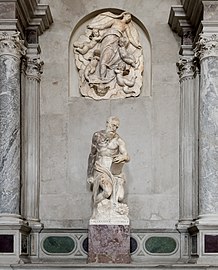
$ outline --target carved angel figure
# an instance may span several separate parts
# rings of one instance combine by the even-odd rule
[[[96,99],[123,98],[130,96],[139,96],[142,83],[143,61],[142,48],[139,41],[139,35],[132,21],[131,14],[127,12],[124,12],[119,15],[114,14],[110,12],[104,12],[94,18],[87,27],[85,35],[81,35],[78,40],[74,44],[74,50],[76,65],[79,71],[80,79],[80,91],[83,96],[87,96]],[[117,71],[121,65],[124,66],[125,72],[121,75],[124,77],[122,81],[131,81],[131,90],[125,88],[126,84],[120,83],[117,75]],[[93,67],[92,71],[87,74],[87,70],[90,69],[90,63]],[[96,59],[96,52],[98,52],[98,56]]]

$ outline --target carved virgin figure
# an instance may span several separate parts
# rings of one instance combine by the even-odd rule
[[[79,71],[80,81],[80,91],[82,95],[97,99],[122,98],[134,96],[139,96],[142,83],[143,61],[142,48],[139,41],[139,35],[133,24],[131,14],[127,12],[124,12],[119,15],[116,15],[110,12],[105,12],[95,17],[87,27],[85,34],[80,36],[78,40],[74,44],[74,50],[76,65]]]
[[[116,131],[119,126],[119,119],[116,117],[109,117],[106,123],[106,129],[94,133],[92,140],[92,144],[88,162],[87,180],[90,185],[93,192],[93,214],[91,220],[95,222],[108,220],[112,223],[117,221],[122,222],[128,222],[128,209],[127,205],[122,203],[124,196],[124,189],[125,177],[122,168],[125,163],[129,161],[129,156],[126,149],[125,143],[117,133]]]

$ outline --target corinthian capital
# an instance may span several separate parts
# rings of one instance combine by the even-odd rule
[[[178,73],[180,80],[183,79],[187,79],[194,76],[196,68],[196,66],[195,62],[193,58],[181,58],[177,63]]]
[[[209,37],[207,37],[202,34],[201,35],[199,40],[197,43],[195,50],[195,56],[200,58],[200,60],[206,57],[213,56],[217,56],[218,58],[218,37],[216,34],[212,35]]]
[[[37,79],[39,80],[41,75],[43,71],[42,72],[42,67],[44,63],[45,62],[41,61],[39,57],[35,57],[37,58],[27,58],[26,65],[26,75],[29,77],[33,77],[31,78]]]
[[[24,43],[19,37],[19,32],[14,33],[10,34],[6,32],[0,32],[0,55],[9,54],[19,58],[26,53],[26,46],[25,48]]]

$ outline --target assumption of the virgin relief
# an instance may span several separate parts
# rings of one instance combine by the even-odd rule
[[[105,99],[113,99],[129,97],[136,97],[140,95],[142,84],[143,60],[143,54],[138,32],[132,21],[131,14],[127,12],[124,12],[118,15],[110,12],[104,12],[95,17],[87,26],[85,33],[81,35],[77,41],[73,43],[76,65],[79,72],[80,82],[79,84],[81,95],[86,97],[90,97],[96,100]]]

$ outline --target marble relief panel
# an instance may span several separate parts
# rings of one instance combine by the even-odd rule
[[[107,99],[114,99],[132,97],[137,97],[142,93],[144,64],[143,47],[140,35],[136,25],[133,21],[131,13],[123,12],[119,14],[115,14],[111,12],[103,12],[98,15],[88,22],[84,23],[83,27],[72,37],[70,49],[73,56],[70,61],[74,61],[75,70],[71,69],[70,77],[74,71],[77,75],[77,81],[79,81],[79,96],[89,97],[96,100]],[[71,88],[74,86],[71,79]],[[150,57],[147,57],[149,63]],[[146,68],[147,72],[150,69]],[[72,93],[72,89],[69,91]],[[148,78],[150,77],[146,74]]]

